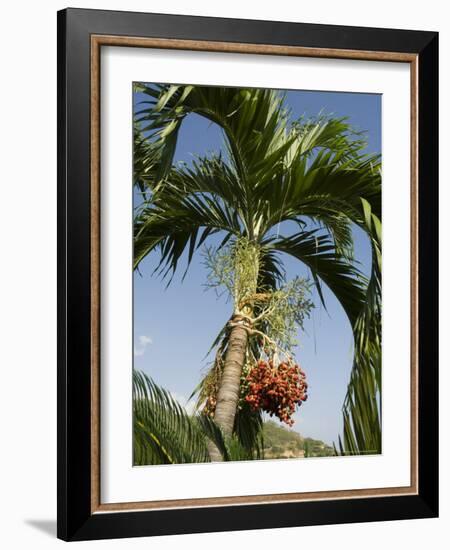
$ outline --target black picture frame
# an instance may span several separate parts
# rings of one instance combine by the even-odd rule
[[[58,537],[64,540],[80,540],[267,528],[436,517],[438,513],[438,133],[438,33],[430,32],[293,23],[77,9],[67,9],[58,12],[58,448]],[[91,290],[90,165],[91,35],[124,36],[336,49],[347,51],[400,52],[417,55],[418,65],[418,99],[417,110],[418,140],[418,338],[418,491],[416,495],[258,504],[92,513],[91,428]]]

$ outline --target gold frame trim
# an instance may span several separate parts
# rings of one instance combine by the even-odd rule
[[[90,174],[91,182],[91,513],[118,512],[124,511],[185,508],[291,502],[338,499],[414,495],[418,494],[418,281],[418,61],[418,55],[409,53],[336,49],[189,40],[132,37],[108,35],[91,35],[91,148]],[[411,485],[406,487],[330,491],[190,499],[102,504],[100,497],[100,302],[100,52],[101,46],[137,47],[216,52],[364,60],[410,63],[411,114],[410,118],[411,142],[411,327]]]

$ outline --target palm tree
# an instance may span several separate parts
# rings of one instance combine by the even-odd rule
[[[137,90],[149,97],[136,115],[134,153],[134,181],[143,193],[143,202],[135,217],[134,264],[137,269],[142,259],[155,249],[160,251],[159,271],[165,276],[175,274],[181,255],[186,251],[189,265],[196,250],[213,235],[222,237],[218,250],[232,242],[235,250],[245,250],[245,255],[234,255],[234,313],[216,342],[221,350],[221,369],[213,418],[226,437],[239,430],[243,415],[237,415],[242,374],[248,351],[255,344],[252,335],[263,332],[255,321],[265,304],[257,297],[278,289],[283,279],[282,254],[293,256],[309,268],[320,299],[324,303],[322,284],[328,286],[342,306],[352,326],[355,346],[353,371],[343,409],[345,426],[343,441],[339,440],[341,452],[379,451],[381,445],[379,407],[381,383],[380,356],[381,337],[380,314],[381,280],[381,184],[379,156],[363,154],[364,143],[344,119],[321,116],[314,120],[292,121],[284,96],[274,90],[168,85],[138,85]],[[225,153],[199,157],[190,165],[173,163],[178,134],[185,118],[193,112],[218,125],[223,132]],[[372,271],[369,279],[363,276],[353,258],[352,224],[363,229],[369,237],[373,254]],[[210,448],[211,459],[221,460],[220,453]],[[287,236],[279,233],[290,227]]]

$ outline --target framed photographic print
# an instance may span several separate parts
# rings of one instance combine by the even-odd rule
[[[58,537],[75,540],[430,517],[438,515],[437,228],[437,121],[438,35],[433,32],[364,28],[74,9],[58,12],[58,202],[59,208]]]

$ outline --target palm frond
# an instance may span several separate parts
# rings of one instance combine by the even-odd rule
[[[134,426],[134,461],[135,465],[156,464],[172,464],[210,461],[209,460],[205,437],[196,418],[189,416],[174,398],[165,390],[159,387],[147,376],[143,372],[133,371],[133,404]]]
[[[249,169],[254,163],[273,151],[279,137],[284,131],[282,122],[287,120],[282,98],[273,90],[197,86],[177,86],[164,84],[143,86],[142,90],[150,99],[136,115],[136,119],[142,132],[148,133],[155,142],[159,141],[163,149],[172,150],[172,142],[167,140],[175,136],[181,122],[187,114],[196,113],[219,125],[224,131],[228,146],[232,152],[234,166],[242,181],[246,182],[246,175],[251,173]],[[163,153],[163,157],[170,158],[170,154]]]
[[[312,160],[305,156],[296,158],[290,164],[282,179],[270,181],[260,192],[260,202],[264,207],[265,232],[278,223],[289,220],[295,221],[304,216],[321,220],[332,219],[337,216],[346,218],[366,230],[362,199],[369,203],[374,214],[380,218],[381,214],[381,178],[379,170],[379,160],[378,156],[360,157],[357,161],[353,159],[341,163],[341,154],[330,151],[319,151]],[[333,225],[329,224],[332,230]]]
[[[303,156],[311,156],[320,149],[343,153],[343,159],[348,159],[357,157],[366,145],[364,138],[364,133],[356,131],[351,125],[346,117],[337,118],[322,112],[318,116],[306,118],[302,117],[295,122],[293,130],[297,132],[297,139],[290,152],[290,160]]]
[[[343,407],[344,425],[344,441],[339,441],[340,453],[345,454],[380,453],[382,449],[381,426],[381,344],[381,224],[378,218],[372,213],[370,206],[367,202],[364,206],[366,217],[366,225],[370,233],[372,244],[372,267],[371,276],[367,287],[366,302],[355,324],[354,331],[354,362],[351,377]]]
[[[235,436],[244,453],[241,454],[246,454],[246,460],[251,459],[264,459],[263,422],[261,413],[250,410],[251,409],[244,405],[242,409],[238,409],[235,419],[235,425],[234,430]]]
[[[134,431],[133,452],[135,465],[150,465],[210,462],[208,447],[211,443],[219,450],[224,460],[249,460],[263,457],[263,449],[259,437],[262,426],[256,417],[252,420],[242,419],[239,435],[227,439],[212,418],[202,414],[189,415],[186,411],[172,396],[169,392],[156,385],[154,381],[142,372],[133,371],[133,409]]]
[[[322,235],[316,230],[311,230],[298,233],[290,237],[284,237],[274,238],[268,241],[266,246],[270,246],[276,251],[288,254],[298,259],[309,267],[319,295],[326,308],[321,285],[325,283],[335,295],[341,304],[353,327],[365,303],[366,289],[366,282],[364,277],[354,264],[349,262],[344,256],[338,254],[332,240],[326,235]]]

